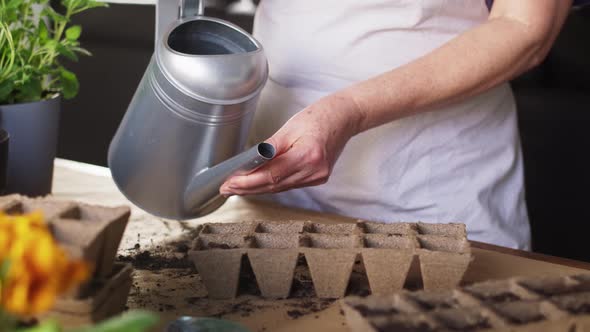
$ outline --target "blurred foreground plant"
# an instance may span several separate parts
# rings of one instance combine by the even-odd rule
[[[2,268],[0,270],[0,307],[10,314],[22,316],[39,314],[51,308],[57,295],[62,293],[88,279],[90,270],[88,265],[81,261],[70,259],[62,248],[58,246],[43,218],[39,212],[21,216],[0,215],[0,260]]]
[[[82,261],[70,258],[53,237],[50,230],[40,213],[32,213],[27,215],[11,216],[0,214],[0,332],[10,331],[37,332],[61,331],[57,322],[49,321],[37,327],[26,329],[17,329],[18,319],[39,315],[47,311],[54,305],[57,296],[87,280],[91,274],[89,265]],[[79,332],[107,332],[124,331],[139,332],[154,324],[157,320],[156,316],[146,312],[131,312],[118,318],[113,319],[93,327],[75,330]]]

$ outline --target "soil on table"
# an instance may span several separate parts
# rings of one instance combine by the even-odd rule
[[[183,238],[145,248],[138,243],[118,256],[118,261],[131,263],[137,271],[133,274],[133,285],[129,295],[128,308],[140,308],[160,312],[164,319],[172,319],[183,315],[202,316],[232,319],[248,317],[259,311],[270,310],[281,310],[287,319],[296,319],[310,314],[319,319],[318,313],[333,304],[335,300],[316,298],[308,266],[303,255],[299,258],[295,271],[290,298],[275,300],[261,298],[254,274],[247,258],[243,257],[238,295],[235,299],[225,300],[212,300],[207,297],[207,293],[198,273],[188,257],[188,253],[194,234],[190,230]],[[355,263],[348,290],[349,294],[368,295],[368,283],[362,269],[362,261]]]

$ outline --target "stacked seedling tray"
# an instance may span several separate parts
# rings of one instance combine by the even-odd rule
[[[446,331],[511,331],[515,332],[552,331],[561,332],[590,331],[590,274],[558,277],[522,278],[485,282],[451,290],[432,292],[423,291],[413,292],[402,292],[389,296],[349,297],[341,301],[349,328],[353,331],[391,331],[408,332],[419,331],[423,332]]]
[[[418,257],[424,289],[453,288],[459,283],[472,257],[464,224],[392,223],[377,223],[362,221],[355,223],[339,223],[327,224],[308,221],[275,222],[210,223],[202,226],[189,254],[205,285],[211,298],[232,298],[236,296],[240,278],[240,266],[244,255],[249,260],[262,296],[270,298],[284,298],[289,296],[298,257],[304,256],[310,271],[316,295],[321,298],[340,298],[345,294],[355,260],[362,259],[371,292],[375,294],[391,294],[403,287],[414,257]]]
[[[131,266],[114,262],[119,244],[130,215],[130,209],[126,207],[103,207],[68,201],[55,200],[48,198],[29,198],[17,195],[0,196],[0,211],[9,214],[19,214],[41,211],[53,235],[70,256],[82,259],[93,266],[93,274],[91,279],[58,300],[56,305],[48,315],[60,318],[65,324],[94,322],[123,311],[131,284]]]

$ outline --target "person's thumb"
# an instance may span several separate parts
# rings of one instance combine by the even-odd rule
[[[285,153],[290,149],[292,145],[287,137],[279,133],[276,133],[271,137],[264,142],[271,144],[275,149],[275,155],[278,156]]]

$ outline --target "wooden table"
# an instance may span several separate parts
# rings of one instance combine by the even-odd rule
[[[351,218],[288,208],[263,202],[233,197],[217,211],[203,218],[185,221],[171,221],[152,216],[132,206],[132,216],[119,249],[120,260],[133,260],[137,268],[134,274],[134,285],[129,296],[128,307],[147,309],[162,313],[162,324],[181,315],[204,316],[214,315],[237,321],[254,331],[293,331],[304,330],[339,331],[345,329],[344,317],[340,313],[338,304],[314,299],[292,299],[269,301],[250,295],[242,295],[235,301],[213,301],[208,299],[199,277],[186,259],[186,246],[198,225],[207,222],[215,221],[258,220],[312,219],[319,222],[354,222]],[[590,269],[590,264],[582,262],[500,247],[473,241],[474,259],[464,278],[465,283],[516,276],[547,275],[559,275],[583,272]],[[69,199],[104,205],[131,205],[117,189],[107,168],[56,159],[54,183],[54,196],[61,199]]]

